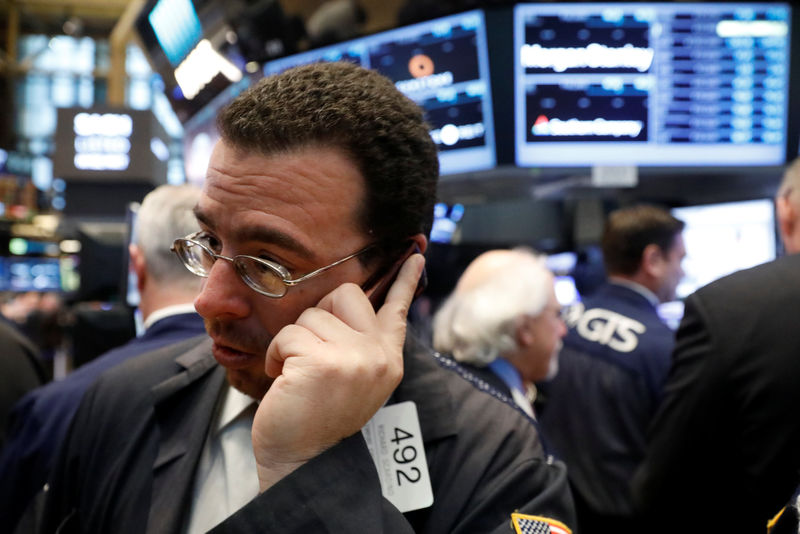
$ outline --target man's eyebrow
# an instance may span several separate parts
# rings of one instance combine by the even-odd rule
[[[286,233],[271,228],[259,227],[246,227],[237,230],[233,236],[236,241],[243,242],[253,241],[274,244],[281,248],[288,250],[309,260],[313,260],[317,259],[314,252]],[[193,210],[195,216],[200,223],[213,230],[215,226],[210,217],[201,210],[198,205]]]

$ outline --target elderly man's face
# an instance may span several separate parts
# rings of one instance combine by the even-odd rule
[[[368,245],[370,239],[357,227],[356,214],[365,194],[363,177],[357,168],[341,151],[330,148],[305,148],[290,153],[268,156],[242,152],[220,142],[213,151],[203,192],[196,210],[201,227],[218,254],[225,256],[250,255],[280,263],[295,278],[332,263]],[[285,326],[294,322],[305,309],[315,305],[321,298],[344,282],[362,283],[369,275],[357,259],[351,259],[322,274],[290,288],[283,298],[272,298],[258,294],[244,283],[230,262],[217,260],[194,303],[197,311],[204,319],[207,331],[214,342],[213,353],[218,362],[226,368],[229,382],[239,390],[257,399],[262,398],[272,381],[265,375],[265,354],[270,341]]]
[[[526,380],[536,382],[553,377],[557,368],[557,360],[562,338],[566,335],[567,330],[560,313],[561,309],[553,288],[549,291],[548,302],[543,311],[537,316],[531,319],[530,327],[533,333],[533,342],[527,349],[524,367],[520,372]]]

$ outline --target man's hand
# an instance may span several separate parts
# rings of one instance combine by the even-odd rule
[[[424,258],[416,253],[405,262],[383,305],[376,314],[363,291],[356,284],[344,284],[325,296],[316,307],[304,311],[295,324],[284,327],[275,337],[267,350],[265,372],[275,380],[261,402],[253,422],[252,437],[261,490],[265,490],[306,462],[362,428],[384,403],[399,383],[403,374],[403,348],[408,310],[424,265]]]

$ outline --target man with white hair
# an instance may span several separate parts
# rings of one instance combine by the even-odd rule
[[[516,404],[530,416],[534,417],[532,403],[535,390],[534,383],[554,376],[557,370],[558,354],[566,328],[560,316],[560,306],[555,295],[553,274],[544,265],[543,258],[524,249],[489,251],[479,256],[466,269],[453,292],[434,317],[434,346],[437,351],[450,354],[472,372],[499,391],[510,395]]]
[[[197,230],[198,226],[192,210],[200,197],[200,190],[192,186],[160,186],[145,197],[137,213],[133,243],[129,246],[130,264],[137,276],[137,285],[140,295],[139,308],[146,328],[142,335],[82,366],[63,380],[51,383],[28,394],[19,401],[12,412],[9,441],[0,458],[0,495],[4,504],[0,512],[0,524],[11,527],[17,522],[29,501],[43,486],[74,415],[87,389],[104,371],[133,357],[205,333],[202,319],[195,311],[192,303],[200,288],[201,281],[185,269],[169,249],[175,238]]]

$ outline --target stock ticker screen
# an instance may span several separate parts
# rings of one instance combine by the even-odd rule
[[[788,4],[768,3],[674,3],[520,4],[514,9],[515,83],[515,135],[516,163],[520,166],[580,166],[599,165],[690,166],[780,165],[785,162],[791,16]]]
[[[431,126],[431,136],[438,146],[441,174],[447,174],[492,169],[496,163],[489,71],[489,62],[484,13],[480,11],[470,11],[388,31],[287,57],[265,63],[264,75],[276,74],[294,66],[321,61],[349,61],[377,71],[393,80],[397,88],[424,108],[426,119]]]

